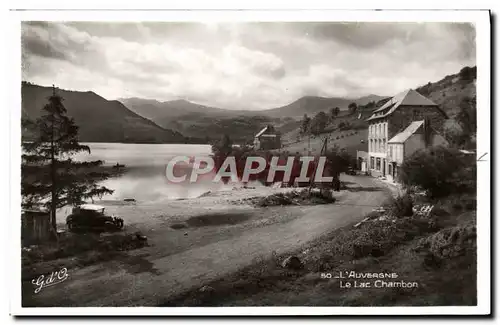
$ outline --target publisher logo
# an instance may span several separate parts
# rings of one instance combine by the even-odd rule
[[[66,268],[63,268],[58,271],[54,272],[53,271],[50,275],[44,276],[46,275],[41,275],[37,278],[32,280],[32,282],[35,286],[35,291],[33,292],[38,293],[44,288],[52,286],[63,282],[69,277],[68,272]]]

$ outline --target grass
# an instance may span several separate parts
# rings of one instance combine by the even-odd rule
[[[30,280],[41,274],[49,273],[62,267],[81,267],[93,264],[98,262],[110,260],[123,254],[123,252],[147,246],[147,241],[139,239],[135,234],[122,233],[118,234],[101,235],[92,233],[84,234],[76,234],[70,233],[60,239],[58,243],[48,243],[43,245],[33,246],[26,250],[23,249],[21,254],[22,260],[22,280]]]
[[[356,228],[351,225],[336,230],[304,246],[292,254],[299,257],[305,267],[300,270],[282,269],[281,263],[288,255],[280,256],[275,254],[256,259],[252,265],[230,275],[207,284],[212,289],[201,292],[195,289],[164,301],[160,306],[367,306],[384,306],[469,305],[477,304],[476,289],[476,261],[475,206],[470,204],[471,197],[450,197],[435,203],[434,211],[427,217],[404,217],[388,220],[367,222]],[[341,288],[339,279],[322,279],[321,273],[337,274],[342,271],[396,273],[398,277],[395,281],[416,282],[418,287],[411,288],[374,288],[361,288]]]
[[[299,152],[300,153],[305,153],[310,149],[312,154],[319,154],[323,144],[323,140],[326,135],[329,139],[328,146],[332,147],[336,145],[342,148],[347,148],[355,157],[356,153],[356,150],[362,150],[361,140],[367,140],[367,129],[361,129],[354,132],[351,130],[341,131],[337,130],[330,133],[322,134],[316,137],[304,137],[299,141],[293,141],[286,144],[285,142],[281,151],[287,151],[291,153]]]

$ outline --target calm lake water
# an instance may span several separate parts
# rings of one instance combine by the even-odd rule
[[[207,156],[211,154],[211,145],[169,144],[133,144],[111,143],[84,143],[91,148],[91,154],[79,154],[74,158],[80,160],[103,160],[106,165],[125,164],[125,171],[123,175],[106,180],[103,185],[115,191],[112,195],[104,196],[103,200],[122,200],[128,198],[132,198],[138,201],[146,202],[168,199],[190,198],[199,196],[209,190],[214,190],[217,185],[209,182],[193,184],[173,184],[166,179],[165,170],[167,163],[175,156]]]

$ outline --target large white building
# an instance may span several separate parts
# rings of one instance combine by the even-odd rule
[[[445,113],[431,100],[423,96],[413,89],[409,89],[396,95],[389,100],[382,106],[374,111],[371,117],[367,119],[369,124],[368,135],[368,168],[371,175],[376,176],[386,176],[392,178],[396,177],[398,164],[394,166],[393,155],[389,156],[389,140],[393,138],[398,134],[403,132],[410,126],[413,121],[422,121],[425,119],[429,128],[431,124],[437,127],[447,118]],[[415,132],[423,129],[414,125],[411,129]],[[401,146],[397,146],[398,151]]]

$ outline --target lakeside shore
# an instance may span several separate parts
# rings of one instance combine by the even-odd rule
[[[23,283],[23,302],[27,305],[40,306],[155,306],[160,304],[167,298],[231,273],[254,262],[256,258],[263,258],[275,253],[285,253],[321,236],[334,229],[362,219],[364,215],[390,197],[388,190],[369,177],[342,175],[348,189],[335,193],[336,203],[324,205],[298,206],[281,206],[266,208],[257,208],[248,204],[234,203],[241,199],[294,190],[268,187],[249,189],[231,189],[188,200],[167,200],[162,203],[107,205],[108,210],[116,209],[126,221],[126,231],[139,231],[147,237],[150,246],[124,253],[120,258],[80,268],[68,269],[71,279],[60,285],[49,288],[37,294],[31,292],[31,283]],[[187,226],[179,229],[172,229],[173,225],[182,223]]]

